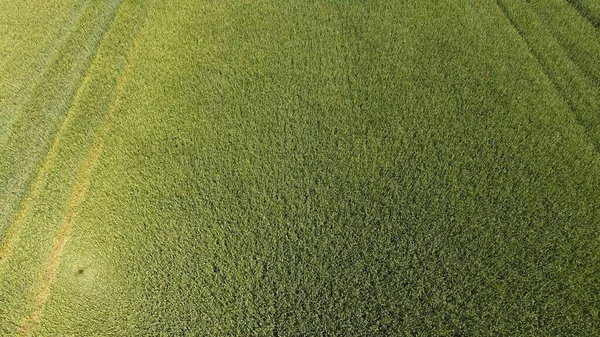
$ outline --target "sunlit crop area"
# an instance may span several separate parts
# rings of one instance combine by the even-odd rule
[[[600,336],[600,1],[594,0],[143,0],[0,0],[0,336]]]

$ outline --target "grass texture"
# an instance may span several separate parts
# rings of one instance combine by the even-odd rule
[[[592,336],[600,334],[600,34],[597,0],[492,0],[488,1],[314,0],[149,1],[145,0],[18,2],[0,0],[0,96],[3,101],[0,117],[0,336]]]

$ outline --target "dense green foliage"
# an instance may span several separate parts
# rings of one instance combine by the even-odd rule
[[[110,1],[83,1],[75,6],[72,1],[67,1],[61,6],[55,5],[60,10],[69,12],[62,21],[56,20],[53,12],[46,12],[45,6],[31,6],[26,10],[21,2],[3,2],[7,15],[22,13],[22,20],[33,20],[14,24],[17,28],[4,36],[15,36],[16,42],[1,43],[4,45],[15,44],[14,53],[4,56],[2,72],[2,105],[0,115],[2,122],[0,129],[0,182],[0,230],[5,227],[24,195],[28,183],[35,173],[36,167],[48,151],[52,140],[72,101],[74,95],[116,11],[118,0]],[[58,31],[54,37],[42,34],[48,29],[42,24],[49,18],[56,21],[62,28],[50,29]]]
[[[56,1],[54,6],[27,9],[6,0],[0,0],[0,19],[22,24],[1,26],[1,96],[9,102],[0,112],[0,234],[0,335],[69,336],[383,336],[530,335],[591,336],[600,334],[600,36],[597,0],[400,1],[386,0],[76,1]]]

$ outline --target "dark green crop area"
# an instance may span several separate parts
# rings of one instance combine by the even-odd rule
[[[600,336],[600,0],[594,0],[94,0],[0,1],[0,336]]]

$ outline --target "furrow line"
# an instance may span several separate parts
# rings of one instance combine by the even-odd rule
[[[514,20],[508,9],[502,2],[501,0],[496,0],[497,5],[508,21],[513,28],[527,47],[529,52],[534,58],[536,62],[540,67],[545,77],[548,79],[557,95],[564,101],[574,117],[575,121],[584,128],[585,134],[590,138],[589,141],[597,152],[600,152],[600,144],[594,141],[594,138],[590,137],[589,130],[585,127],[585,123],[579,115],[577,109],[568,97],[562,91],[551,75],[552,71],[543,61],[541,56],[531,44],[526,35]]]
[[[42,60],[37,63],[37,64],[42,70],[35,73],[29,80],[34,83],[21,87],[26,91],[31,89],[37,87],[48,71],[48,70],[57,57],[58,52],[67,39],[71,30],[81,18],[83,13],[90,3],[89,1],[85,1],[80,6],[73,10],[73,14],[59,30],[49,47],[44,50]],[[10,116],[2,116],[8,119],[7,125],[3,127],[7,130],[10,130],[12,122],[16,119],[14,115]],[[23,108],[24,102],[20,102],[14,110],[16,114],[19,114]],[[4,142],[8,136],[8,131],[4,132],[0,132],[0,142]]]
[[[550,34],[564,53],[565,56],[573,66],[577,68],[582,78],[589,80],[591,85],[599,83],[599,79],[595,75],[595,74],[584,67],[581,63],[577,61],[573,51],[555,34],[552,33]],[[552,20],[548,19],[547,15],[538,11],[540,10],[532,9],[535,13],[543,17],[547,20]]]
[[[51,295],[52,288],[58,277],[58,273],[62,256],[72,231],[76,223],[76,219],[90,182],[92,172],[96,165],[99,157],[101,156],[105,138],[109,130],[111,118],[119,104],[127,81],[134,65],[134,59],[137,51],[139,28],[133,43],[127,56],[125,66],[114,88],[111,103],[97,132],[96,138],[92,147],[89,151],[78,175],[77,183],[69,196],[68,209],[64,216],[48,257],[43,265],[30,300],[31,306],[30,312],[22,321],[17,331],[17,336],[29,336],[36,325],[41,321],[45,304]]]
[[[549,80],[552,85],[554,89],[560,96],[566,102],[573,113],[575,114],[575,109],[569,101],[561,92],[557,85],[554,81],[550,75],[551,70],[546,66],[542,60],[542,57],[535,50],[531,45],[528,39],[525,34],[514,20],[508,9],[500,0],[495,1],[500,9],[513,28],[527,47],[529,52],[535,59],[537,64],[539,65],[543,72],[545,77]]]
[[[600,34],[600,18],[595,17],[590,11],[583,6],[581,4],[579,0],[566,0],[569,4],[573,6],[581,16],[585,18],[590,24],[596,28],[596,29]]]
[[[28,192],[23,199],[19,208],[13,219],[8,226],[2,241],[0,243],[0,271],[2,270],[12,252],[14,244],[22,229],[25,217],[33,203],[39,195],[41,190],[45,185],[58,152],[58,147],[70,121],[73,117],[74,112],[73,107],[73,103],[78,100],[82,93],[86,83],[90,75],[89,72],[97,57],[98,51],[102,43],[105,39],[112,25],[112,21],[103,34],[94,51],[94,55],[86,66],[85,74],[80,81],[79,85],[76,90],[70,101],[67,112],[59,128],[45,157],[39,166],[34,179]],[[116,11],[117,12],[123,1],[121,1]],[[112,18],[113,22],[117,15],[116,14]]]

